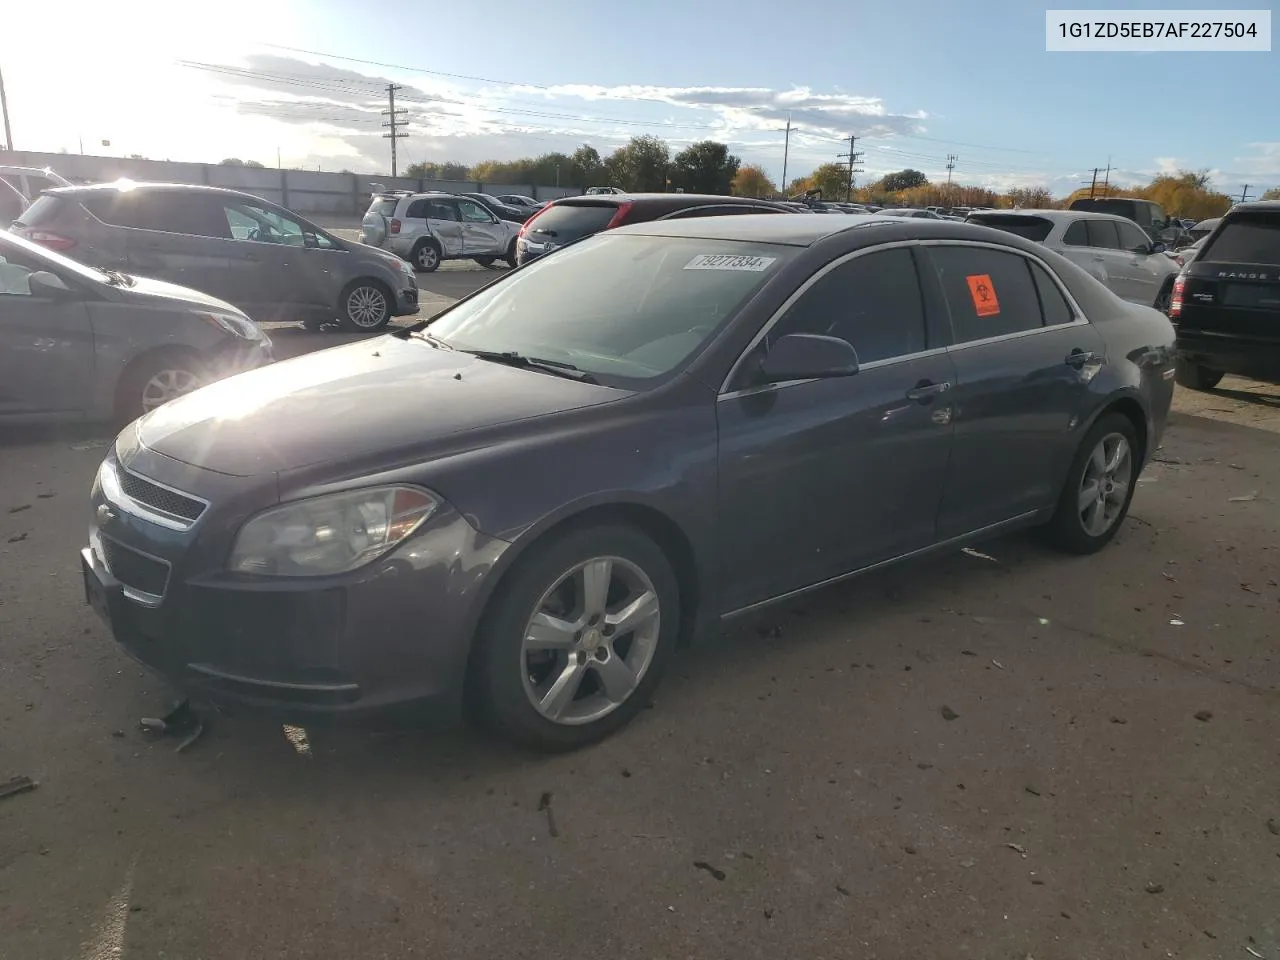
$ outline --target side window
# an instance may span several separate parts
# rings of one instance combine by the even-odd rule
[[[408,206],[405,215],[407,219],[426,219],[428,215],[427,212],[429,204],[428,200],[424,198],[420,198],[412,201]]]
[[[30,291],[28,279],[33,270],[19,263],[9,261],[4,255],[0,255],[0,298],[11,296],[30,296]]]
[[[105,223],[126,228],[163,231],[167,229],[160,211],[157,195],[144,191],[120,191],[108,189],[81,197],[81,204],[88,209],[93,216]]]
[[[1064,245],[1075,246],[1089,246],[1089,241],[1085,220],[1076,220],[1070,224],[1064,235],[1063,240]]]
[[[464,221],[469,222],[490,223],[493,219],[492,215],[484,208],[475,202],[463,200],[458,204]]]
[[[1039,264],[1028,261],[1039,298],[1045,327],[1073,323],[1074,315],[1069,304],[1058,287],[1043,268]]]
[[[806,333],[840,337],[853,345],[862,364],[908,355],[925,350],[925,322],[919,281],[911,251],[902,248],[859,256],[837,266],[812,285],[787,311],[770,332],[769,342],[789,333]]]
[[[7,182],[0,180],[0,227],[6,226],[13,221],[20,218],[26,207],[23,197],[18,191],[10,186]]]
[[[1016,254],[978,247],[942,246],[928,249],[937,270],[950,313],[955,342],[959,344],[1035,329],[1042,326],[1041,307],[1027,259]]]
[[[451,202],[447,201],[431,200],[428,204],[426,217],[429,219],[455,221],[459,219],[456,205]]]
[[[1120,249],[1120,242],[1115,220],[1095,220],[1091,219],[1086,221],[1089,245],[1096,248]]]
[[[1119,244],[1121,248],[1131,252],[1146,254],[1151,251],[1151,242],[1147,234],[1135,224],[1125,222],[1116,224],[1119,234]]]

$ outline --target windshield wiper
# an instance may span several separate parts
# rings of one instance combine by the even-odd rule
[[[111,285],[126,287],[131,287],[135,284],[133,280],[122,272],[106,268],[97,268],[100,273],[104,274]]]
[[[464,350],[464,352],[488,361],[528,369],[534,369],[590,384],[598,384],[598,379],[570,363],[542,358],[529,357],[514,351]]]

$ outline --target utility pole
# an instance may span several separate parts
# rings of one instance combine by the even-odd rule
[[[13,151],[14,147],[12,138],[6,93],[2,73],[0,73],[0,111],[3,115],[4,134],[5,138],[4,145],[4,149],[8,151]]]
[[[1094,199],[1097,185],[1097,176],[1100,168],[1094,168],[1092,180],[1090,184],[1090,190],[1089,199]]]
[[[849,153],[837,155],[837,159],[842,159],[847,161],[848,172],[847,179],[846,202],[851,200],[854,181],[854,174],[861,170],[855,171],[855,164],[861,160],[863,154],[855,152],[854,148],[857,137],[852,134],[849,138]]]
[[[953,154],[949,154],[947,159],[948,161],[946,167],[948,171],[946,194],[949,202],[951,198],[952,173],[956,162],[959,156]]]
[[[1250,185],[1245,184],[1242,190],[1240,200],[1237,202],[1242,203],[1246,202],[1249,188]]]
[[[391,175],[394,179],[397,175],[397,154],[396,141],[409,135],[396,129],[407,124],[407,120],[401,119],[408,113],[406,108],[395,108],[395,92],[403,88],[400,84],[388,83],[387,88],[389,100],[389,109],[381,111],[382,115],[388,116],[389,120],[381,125],[390,128],[389,132],[381,136],[391,139]]]
[[[779,185],[784,198],[787,194],[787,173],[789,150],[789,142],[791,126],[790,113],[788,115],[784,144],[784,158],[782,174],[782,183]]]
[[[1104,175],[1103,194],[1104,198],[1109,197],[1109,183],[1110,161],[1108,157],[1108,163]]]

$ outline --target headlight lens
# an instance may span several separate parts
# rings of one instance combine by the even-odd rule
[[[244,339],[254,341],[262,339],[265,334],[251,319],[226,313],[211,312],[198,314],[202,319],[232,335]]]
[[[405,486],[385,486],[318,497],[274,508],[248,521],[239,533],[228,564],[233,571],[271,576],[322,576],[343,573],[368,563],[411,535],[438,507],[439,501],[421,489]]]

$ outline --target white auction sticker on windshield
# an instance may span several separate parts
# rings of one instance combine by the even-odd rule
[[[682,269],[689,270],[721,270],[732,271],[761,272],[767,269],[777,258],[771,257],[722,254],[714,255],[704,254],[695,257]]]

